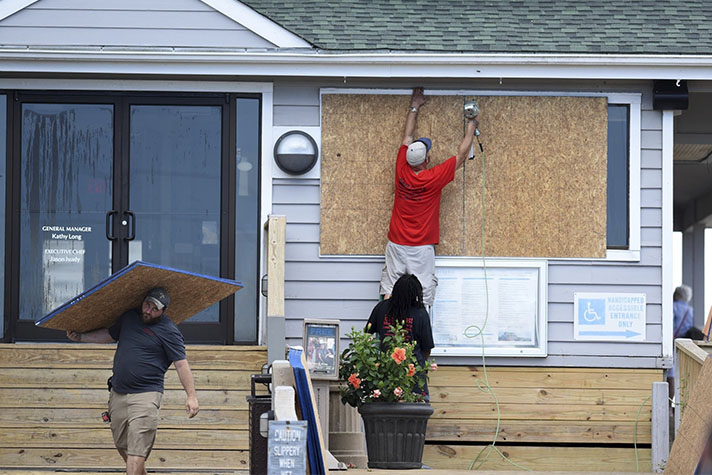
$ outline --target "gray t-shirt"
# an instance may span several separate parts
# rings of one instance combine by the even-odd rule
[[[114,392],[125,394],[155,391],[163,392],[165,372],[174,361],[182,360],[186,358],[183,336],[171,319],[164,315],[154,324],[143,324],[139,311],[134,309],[125,312],[113,326],[109,328],[109,333],[113,339],[118,341],[118,346],[114,357],[112,383]]]

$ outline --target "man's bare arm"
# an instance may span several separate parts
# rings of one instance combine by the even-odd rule
[[[89,332],[82,333],[82,332],[67,331],[67,337],[71,340],[75,342],[94,343],[114,343],[115,341],[111,336],[107,328],[103,328]]]
[[[411,108],[408,112],[406,122],[405,131],[402,144],[408,146],[414,141],[414,134],[417,122],[417,111],[421,106],[425,104],[427,100],[424,95],[423,88],[419,87],[413,90],[411,101]],[[416,108],[416,111],[412,110]]]
[[[199,413],[199,406],[195,389],[193,376],[190,368],[187,359],[175,361],[174,364],[181,382],[187,395],[186,406],[186,411],[189,418],[192,418]]]
[[[465,134],[461,143],[458,149],[456,160],[456,168],[461,167],[466,159],[467,159],[471,149],[475,135],[475,131],[479,123],[476,118],[468,121]]]

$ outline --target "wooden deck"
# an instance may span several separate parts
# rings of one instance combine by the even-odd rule
[[[643,404],[652,392],[652,382],[664,379],[661,370],[571,368],[497,367],[488,369],[488,379],[499,403],[500,429],[497,439],[498,446],[509,460],[529,469],[543,471],[566,470],[590,470],[607,472],[636,471],[636,454],[632,444],[638,443],[638,463],[641,470],[651,470],[651,405],[649,401]],[[484,447],[493,441],[497,422],[497,408],[492,395],[477,388],[475,381],[484,377],[481,367],[442,367],[431,375],[430,394],[435,413],[428,424],[424,463],[437,469],[466,470]],[[511,470],[513,466],[496,453],[492,453],[480,469]]]
[[[124,463],[114,448],[109,426],[101,421],[100,414],[106,409],[108,397],[105,380],[110,376],[114,349],[112,345],[66,344],[0,344],[0,468],[49,469],[121,469]],[[250,375],[259,372],[266,359],[266,349],[261,347],[228,346],[188,346],[188,359],[195,377],[201,411],[195,419],[188,419],[185,413],[185,394],[173,368],[166,375],[166,388],[156,444],[147,464],[149,469],[171,471],[184,469],[205,470],[228,470],[247,469],[249,464],[248,405],[246,400],[250,387]]]
[[[502,367],[488,369],[489,381],[499,402],[501,425],[496,444],[508,460],[527,468],[541,472],[568,471],[631,472],[637,470],[633,442],[637,440],[640,471],[651,471],[650,403],[642,404],[650,394],[652,382],[662,380],[661,370]],[[109,427],[99,419],[108,399],[105,382],[110,374],[114,348],[110,345],[67,344],[0,344],[0,469],[41,470],[74,470],[78,473],[120,471],[124,463],[114,449]],[[254,347],[189,346],[188,358],[194,371],[201,411],[197,418],[188,420],[184,411],[185,396],[174,370],[168,371],[159,434],[147,468],[156,473],[186,473],[190,470],[203,473],[245,473],[249,466],[248,403],[250,374],[257,373],[266,359],[266,348]],[[481,367],[441,367],[431,378],[431,397],[435,412],[428,426],[424,464],[449,473],[468,469],[481,450],[493,440],[498,412],[492,396],[477,389],[476,380],[483,377]],[[479,469],[510,471],[515,467],[494,452]]]
[[[83,475],[105,475],[108,473],[121,473],[117,471],[113,472],[101,472],[79,471],[71,472],[43,471],[9,470],[1,472],[5,474],[28,475],[57,475],[57,473]],[[331,471],[332,474],[359,475],[393,475],[398,472],[389,470],[352,469],[344,471]],[[608,475],[639,475],[653,472],[591,472],[587,471],[565,472],[555,471],[557,472],[545,472],[551,475],[595,475],[605,473]],[[471,471],[435,470],[408,470],[406,473],[410,475],[443,475],[472,473]],[[182,475],[244,475],[247,471],[219,471],[185,472],[170,472]],[[521,475],[523,471],[477,471],[477,475]],[[168,473],[148,470],[148,473]]]

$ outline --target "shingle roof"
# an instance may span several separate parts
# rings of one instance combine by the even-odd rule
[[[392,0],[376,1],[354,0],[242,0],[249,6],[321,49],[328,50],[373,50],[463,52],[632,54],[712,54],[712,0],[497,0]]]

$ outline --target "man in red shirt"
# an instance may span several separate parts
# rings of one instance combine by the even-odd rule
[[[427,102],[422,88],[415,88],[412,95],[411,106],[408,112],[403,140],[397,156],[396,165],[394,202],[385,255],[386,260],[381,279],[381,294],[388,298],[397,279],[406,273],[415,275],[423,286],[423,303],[427,306],[433,305],[437,280],[434,273],[435,263],[434,245],[439,242],[439,219],[441,192],[444,187],[454,179],[455,170],[461,167],[469,154],[479,122],[476,118],[468,121],[465,133],[456,155],[436,166],[428,168],[432,143],[427,137],[414,140],[413,134],[416,127],[418,110]]]

